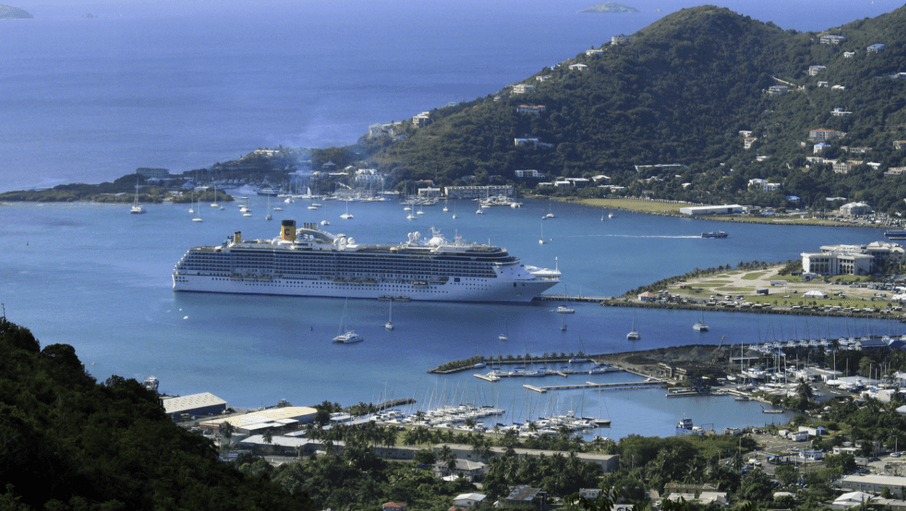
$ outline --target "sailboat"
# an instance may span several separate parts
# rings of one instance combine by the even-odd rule
[[[387,323],[384,325],[387,330],[394,330],[394,326],[392,320],[392,306],[393,300],[390,300],[389,314],[389,318]]]
[[[326,226],[330,224],[328,220],[327,219],[326,213],[326,209],[325,207],[324,219],[319,223],[323,226]]]
[[[703,309],[701,312],[701,320],[697,322],[693,325],[693,329],[696,331],[701,332],[705,332],[709,330],[709,326],[705,324],[703,320]]]
[[[541,225],[541,236],[539,240],[539,244],[543,245],[545,243],[543,231],[543,222]]]
[[[443,212],[448,212],[447,201],[445,198],[445,204],[443,210]]]
[[[191,202],[190,209],[187,211],[191,214],[194,214],[194,207],[195,203],[194,198],[194,191],[191,197]]]
[[[642,339],[639,333],[635,328],[634,323],[635,314],[633,314],[632,326],[632,330],[626,335],[627,340],[634,341]]]
[[[268,221],[272,219],[272,216],[270,212],[270,195],[268,195],[267,208],[266,210],[267,212],[265,219],[266,220]]]
[[[498,338],[501,341],[508,341],[508,322],[505,322],[505,333],[499,335]]]
[[[198,210],[197,215],[191,220],[194,222],[203,222],[203,220],[200,213],[201,212],[200,203],[200,199],[198,205]]]
[[[139,203],[138,198],[138,178],[136,182],[135,196],[134,203],[130,210],[130,214],[141,214],[145,213],[143,206]]]
[[[454,211],[452,217],[454,219],[458,218],[457,217],[456,212],[456,205],[454,202]]]
[[[342,219],[350,219],[354,218],[353,215],[348,212],[348,207],[349,201],[345,201],[346,203],[346,213],[345,213],[342,215],[341,216]]]
[[[214,189],[215,193],[215,197],[214,202],[210,204],[210,207],[219,207],[219,205],[217,202],[217,191],[216,186]]]
[[[363,338],[357,334],[354,330],[347,330],[345,320],[346,316],[348,297],[344,303],[343,313],[338,331],[338,335],[332,339],[334,343],[343,344],[348,344],[362,342]]]

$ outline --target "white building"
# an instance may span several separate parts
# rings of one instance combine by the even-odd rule
[[[841,215],[852,217],[855,216],[861,216],[871,214],[871,208],[866,204],[862,202],[854,202],[848,203],[840,207],[840,211]]]
[[[838,45],[844,41],[845,41],[845,37],[840,35],[824,35],[819,38],[820,44],[825,44]]]
[[[740,205],[734,204],[732,205],[708,206],[703,206],[685,207],[680,209],[680,213],[692,216],[715,214],[741,214],[744,208]]]
[[[886,242],[873,242],[867,245],[830,245],[820,247],[821,253],[802,253],[803,272],[827,275],[849,274],[854,275],[865,275],[873,273],[889,260],[904,261],[904,250],[900,245]]]
[[[900,494],[906,487],[906,477],[902,476],[897,476],[873,475],[848,475],[843,477],[840,482],[841,487],[847,490],[865,492],[876,494],[880,494],[884,487],[888,488],[895,494]]]

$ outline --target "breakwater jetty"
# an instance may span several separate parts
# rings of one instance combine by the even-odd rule
[[[523,387],[538,393],[545,393],[549,391],[583,389],[606,390],[627,390],[657,387],[667,387],[667,382],[660,380],[651,380],[639,382],[617,382],[603,383],[587,382],[581,384],[543,386],[536,386],[524,383]]]

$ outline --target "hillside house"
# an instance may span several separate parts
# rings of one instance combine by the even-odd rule
[[[474,507],[480,505],[487,495],[475,493],[469,493],[467,494],[461,494],[453,498],[453,502],[454,506],[463,508]]]
[[[886,45],[879,43],[868,46],[865,51],[868,53],[878,53],[884,50]]]
[[[355,177],[354,179],[356,183],[365,184],[379,184],[384,182],[384,176],[376,169],[359,169],[355,171]]]
[[[744,149],[750,149],[754,143],[754,142],[758,140],[757,137],[746,137],[744,140]]]
[[[753,131],[749,130],[741,130],[738,132],[741,136],[746,137],[751,137],[753,133]]]
[[[894,150],[900,150],[906,148],[906,141],[895,141],[894,140],[893,145]]]
[[[522,485],[511,487],[511,491],[509,495],[500,500],[500,505],[504,507],[515,506],[530,506],[535,508],[539,511],[545,511],[549,508],[547,500],[547,493],[540,489]]]
[[[818,81],[817,83],[817,87],[822,88],[820,87],[828,88],[829,86],[829,82],[825,81]]]
[[[611,177],[604,175],[596,175],[592,177],[592,179],[596,184],[603,185],[609,185],[611,181]]]
[[[540,75],[535,77],[536,81],[537,81],[541,82],[548,81],[551,79],[551,75]]]
[[[848,51],[850,52],[844,52],[843,54],[844,58],[853,58],[856,54],[856,52]]]
[[[768,95],[783,95],[787,94],[789,90],[788,86],[784,85],[771,85],[767,90]]]
[[[812,141],[829,141],[837,139],[842,137],[843,133],[838,131],[827,129],[820,128],[811,130],[808,137]]]
[[[536,87],[533,85],[520,84],[513,85],[513,94],[523,94],[530,93],[534,91]]]
[[[831,90],[839,91],[843,91],[845,90],[845,86],[839,85],[835,85],[831,87]]]
[[[584,64],[579,63],[575,64],[569,65],[569,69],[571,70],[582,71],[586,70],[588,66]]]
[[[545,105],[519,105],[516,109],[518,113],[527,114],[539,114],[545,111]]]
[[[621,35],[612,36],[611,40],[611,44],[616,45],[627,44],[631,43],[631,37],[623,34],[619,34]]]
[[[544,178],[544,174],[536,170],[515,170],[514,173],[516,178],[533,178],[537,179]]]
[[[826,66],[820,65],[813,65],[808,68],[808,72],[809,76],[815,76],[821,72],[822,71],[826,69]]]
[[[590,49],[585,52],[586,56],[596,56],[602,54],[604,50],[602,49]]]
[[[884,173],[885,176],[899,176],[903,174],[906,169],[906,167],[890,167]]]
[[[820,45],[821,44],[838,45],[845,41],[845,37],[838,35],[824,35],[819,38]]]
[[[841,110],[843,109],[839,107],[832,109],[831,114],[833,116],[843,116],[848,115],[852,113],[851,111],[847,111]]]
[[[819,142],[813,146],[813,154],[817,154],[821,152],[826,149],[831,147],[831,145],[823,142]]]
[[[429,112],[424,112],[412,117],[412,122],[413,126],[418,127],[422,127],[426,126],[431,123]]]
[[[862,163],[861,161],[857,162],[837,162],[833,164],[833,169],[834,173],[841,174],[847,174],[858,165]]]

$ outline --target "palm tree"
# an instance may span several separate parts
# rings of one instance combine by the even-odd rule
[[[438,458],[445,463],[446,468],[452,473],[456,468],[456,457],[452,450],[448,445],[444,445],[441,449]]]
[[[273,441],[273,437],[271,432],[270,430],[266,430],[263,434],[263,440],[265,444],[270,445],[271,445]]]
[[[222,422],[219,427],[222,438],[226,440],[226,445],[225,450],[229,451],[231,447],[231,440],[233,433],[233,428],[230,422]]]

